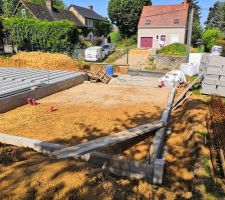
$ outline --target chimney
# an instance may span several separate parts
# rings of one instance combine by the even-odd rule
[[[184,0],[184,8],[187,9],[188,7],[188,0]]]
[[[45,2],[47,7],[49,11],[53,11],[53,4],[52,0],[46,0],[46,2]]]
[[[89,10],[93,11],[93,7],[94,6],[90,5],[88,7]]]

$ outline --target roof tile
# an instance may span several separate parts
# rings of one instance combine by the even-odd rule
[[[188,15],[188,5],[186,6],[183,4],[176,4],[172,5],[168,5],[150,6],[144,6],[139,22],[138,28],[142,28],[161,27],[186,27],[187,23]],[[179,19],[179,24],[174,23],[174,20],[176,20]],[[151,23],[149,25],[149,19]],[[147,21],[148,23],[145,22]]]

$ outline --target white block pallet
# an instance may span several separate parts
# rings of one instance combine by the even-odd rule
[[[225,97],[225,57],[218,56],[214,56],[206,55],[207,56],[202,56],[202,59],[200,68],[204,73],[204,78],[202,84],[201,93],[211,95],[217,95]]]

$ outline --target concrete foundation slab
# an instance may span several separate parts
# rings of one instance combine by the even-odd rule
[[[0,68],[0,75],[5,78],[0,82],[0,90],[3,89],[0,93],[0,113],[3,113],[23,105],[27,104],[27,98],[33,98],[37,100],[55,93],[65,90],[82,83],[86,80],[86,76],[79,73],[61,72],[63,71],[57,72],[53,72],[51,79],[46,78],[44,74],[48,73],[52,73],[45,70],[34,70],[20,69],[20,70],[12,68],[8,69]],[[13,80],[18,82],[15,83],[11,81],[7,82],[9,80],[11,76],[15,77]],[[39,84],[43,77],[44,77],[45,82]],[[25,76],[32,74],[32,79]],[[32,82],[28,84],[26,82],[28,80]],[[3,85],[7,83],[7,86]],[[20,85],[18,88],[18,84]]]

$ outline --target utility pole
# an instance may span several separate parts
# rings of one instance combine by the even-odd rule
[[[191,9],[189,16],[188,29],[187,43],[186,52],[186,63],[188,63],[189,59],[190,50],[191,44],[192,35],[193,19],[194,13],[194,9]]]

